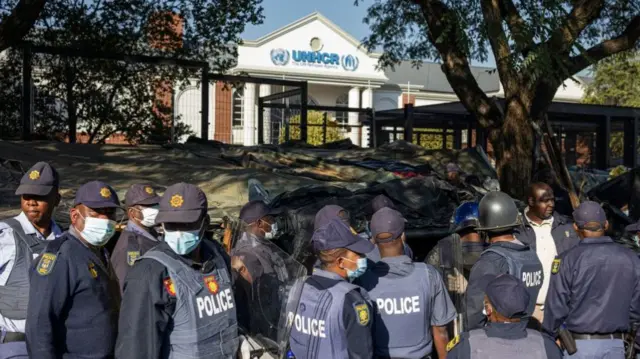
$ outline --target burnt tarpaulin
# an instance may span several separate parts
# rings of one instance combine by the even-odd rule
[[[633,222],[640,220],[640,167],[634,169],[597,186],[588,191],[587,196],[590,199],[602,203],[606,203],[621,209],[628,205],[628,215]]]

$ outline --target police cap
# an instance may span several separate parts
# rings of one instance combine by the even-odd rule
[[[406,221],[398,211],[387,207],[384,207],[375,213],[372,217],[370,225],[372,236],[377,243],[383,243],[392,241],[400,237],[404,233]],[[390,236],[382,238],[378,238],[380,234],[384,234],[385,233],[392,235]]]
[[[350,224],[350,219],[349,212],[342,207],[337,205],[327,205],[319,210],[315,217],[314,224],[314,230],[327,225],[332,219],[337,218],[341,219],[345,223],[349,226]]]
[[[106,183],[99,181],[92,181],[83,185],[77,190],[74,202],[74,207],[81,204],[93,209],[100,208],[120,208],[119,200],[115,191]]]
[[[573,213],[573,217],[577,227],[581,229],[596,230],[604,229],[605,224],[607,220],[606,215],[604,211],[601,206],[597,203],[592,201],[585,201],[576,208]]]
[[[46,196],[54,189],[59,189],[59,177],[57,171],[49,164],[45,162],[38,162],[27,171],[20,180],[20,184],[15,193],[17,195],[27,195]]]
[[[452,172],[459,173],[460,171],[460,167],[456,164],[452,162],[446,165],[446,171],[448,172]]]
[[[160,201],[159,212],[155,220],[156,224],[167,223],[193,223],[199,220],[207,211],[208,205],[206,196],[201,189],[194,185],[185,183],[178,183],[167,188]]]
[[[360,254],[365,254],[370,252],[376,247],[369,241],[359,237],[353,233],[348,225],[338,218],[333,218],[324,226],[314,231],[312,238],[312,242],[315,250],[318,251],[333,250],[331,249],[345,248]]]
[[[632,224],[631,224],[625,227],[625,229],[626,231],[631,233],[640,232],[640,221],[637,222]]]
[[[371,206],[373,210],[374,213],[385,207],[387,207],[392,209],[396,209],[395,205],[394,204],[387,196],[383,195],[377,195],[372,201]]]
[[[155,190],[151,185],[147,184],[134,184],[130,188],[125,195],[125,204],[130,207],[136,205],[154,205],[159,204],[161,197],[157,194]]]
[[[502,274],[491,280],[488,284],[485,292],[489,300],[497,312],[508,318],[521,318],[527,316],[527,311],[529,303],[530,297],[522,281],[509,274]]]
[[[239,217],[244,223],[249,224],[253,223],[267,216],[279,214],[280,210],[272,208],[266,204],[261,200],[255,200],[251,201],[244,205],[240,211]]]

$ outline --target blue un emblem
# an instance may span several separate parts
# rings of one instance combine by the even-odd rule
[[[290,56],[289,51],[281,48],[277,48],[279,49],[272,49],[270,54],[273,63],[278,66],[283,66],[287,64],[289,60]]]
[[[358,68],[359,62],[358,58],[356,56],[350,55],[343,55],[341,61],[342,67],[347,71],[354,71]]]

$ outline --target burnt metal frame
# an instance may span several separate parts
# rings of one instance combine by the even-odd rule
[[[611,137],[612,121],[623,121],[624,135],[624,164],[629,167],[636,167],[638,159],[638,130],[640,130],[640,109],[624,107],[555,102],[548,109],[551,125],[570,126],[586,125],[595,127],[596,137],[596,145],[599,149],[595,155],[597,167],[605,169],[609,167],[611,160],[611,156],[609,144]],[[404,127],[405,139],[411,141],[412,137],[406,136],[413,133],[413,128],[418,124],[421,128],[435,125],[444,128],[449,128],[456,123],[464,124],[468,133],[469,141],[475,128],[476,132],[476,143],[486,148],[487,142],[486,133],[479,125],[473,116],[469,114],[460,102],[447,103],[415,107],[409,103],[403,108],[380,111],[376,113],[377,120],[373,132],[381,132],[383,127]],[[497,104],[504,107],[504,99],[496,99]],[[568,116],[579,116],[579,119],[568,118]],[[453,128],[459,129],[460,125]],[[394,130],[394,134],[398,131]]]
[[[59,47],[35,45],[28,42],[24,42],[17,46],[23,50],[23,68],[22,81],[23,85],[22,108],[22,140],[30,140],[33,128],[33,113],[32,109],[33,99],[32,87],[33,81],[32,77],[33,55],[38,53],[68,57],[79,57],[93,59],[101,59],[119,61],[130,63],[141,63],[159,65],[170,65],[184,67],[201,69],[201,79],[202,83],[201,98],[201,122],[202,120],[201,135],[202,139],[206,140],[208,135],[209,99],[208,75],[209,69],[209,63],[202,61],[198,61],[169,57],[124,54],[103,52],[67,47]],[[75,142],[76,134],[76,130],[75,126],[70,126],[69,133],[69,140]]]

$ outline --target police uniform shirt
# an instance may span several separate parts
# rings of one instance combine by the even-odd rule
[[[30,276],[31,287],[26,329],[27,347],[31,358],[45,359],[50,358],[112,358],[115,344],[120,296],[117,280],[107,259],[105,249],[100,249],[101,254],[97,254],[78,239],[78,233],[72,228],[59,238],[49,243],[40,257],[34,263]]]
[[[168,335],[172,325],[172,315],[175,310],[176,300],[175,292],[170,294],[171,286],[166,284],[166,280],[170,278],[166,267],[156,260],[144,258],[139,260],[129,272],[125,281],[122,305],[119,323],[119,335],[117,341],[115,354],[118,359],[165,358],[169,354],[168,341]],[[216,242],[205,238],[200,245],[203,263],[211,260],[217,251],[212,246],[219,246],[217,252],[224,253],[224,249]],[[199,271],[201,266],[187,258],[178,255],[172,252],[166,243],[162,242],[159,246],[167,247],[165,253],[172,253],[177,258]],[[229,271],[230,265],[229,257],[225,255],[224,259]]]
[[[15,240],[12,227],[0,220],[0,285],[5,285],[13,268],[16,253]],[[45,238],[33,225],[29,220],[23,211],[18,216],[14,217],[20,224],[24,233],[28,236],[35,236],[41,240],[52,240],[61,236],[62,232],[58,225],[52,219],[51,226],[51,233]],[[25,332],[25,320],[15,320],[4,318],[0,313],[0,327],[10,332]]]
[[[343,304],[342,315],[344,327],[342,333],[344,337],[336,340],[340,340],[347,343],[346,346],[349,359],[370,359],[373,355],[373,350],[372,329],[373,321],[367,315],[367,322],[363,323],[356,309],[360,305],[365,304],[368,308],[368,313],[373,313],[372,308],[372,304],[357,291],[353,290],[346,294]],[[307,286],[311,286],[320,291],[328,290],[344,279],[335,273],[316,268],[311,277],[304,283],[303,293]],[[295,319],[293,321],[293,329],[308,335],[313,335],[314,330],[311,318],[306,317],[300,313],[296,313]],[[301,353],[294,353],[298,359],[325,359],[321,358],[308,357]],[[326,328],[326,325],[320,326],[319,322],[316,331],[321,336],[319,327]]]
[[[122,291],[126,276],[135,261],[150,249],[156,246],[160,242],[156,235],[151,233],[132,222],[128,222],[127,226],[118,239],[110,259],[119,282]]]
[[[504,273],[509,273],[509,266],[507,260],[499,254],[491,252],[484,252],[472,268],[470,274],[466,293],[467,315],[468,328],[473,329],[482,328],[486,321],[486,317],[482,312],[484,308],[483,302],[484,296],[484,289],[491,278]],[[524,244],[516,239],[508,242],[498,242],[490,245],[487,249],[496,246],[502,247],[515,250],[521,250]],[[528,287],[542,284],[542,268],[540,268],[539,277],[527,279],[532,283],[524,284]],[[535,302],[536,297],[531,300]]]
[[[484,331],[487,337],[497,339],[496,342],[489,342],[490,352],[486,353],[487,357],[496,358],[512,359],[500,354],[503,343],[508,346],[512,345],[509,341],[527,338],[528,335],[526,327],[529,322],[526,321],[515,323],[488,323],[483,329],[475,329],[475,331]],[[468,332],[464,332],[450,341],[447,347],[447,359],[473,359]],[[558,359],[563,358],[563,354],[552,338],[542,333],[545,353],[527,352],[522,352],[517,359],[539,358]]]
[[[561,254],[554,260],[549,290],[545,304],[545,313],[543,328],[550,333],[555,333],[564,322],[573,333],[594,334],[605,334],[628,331],[630,322],[640,322],[640,260],[635,252],[616,243],[609,237],[598,238],[584,238],[579,245]]]
[[[432,341],[431,326],[444,326],[455,319],[456,311],[446,289],[440,273],[432,266],[421,263],[414,264],[408,256],[403,255],[395,257],[385,257],[355,282],[369,292],[372,302],[376,308],[376,318],[375,327],[389,327],[381,320],[397,320],[395,328],[402,328],[404,332],[396,330],[374,330],[375,335],[374,342],[376,355],[396,357],[411,357],[407,353],[420,353],[419,358],[431,353]],[[375,293],[384,288],[376,288],[381,278],[400,280],[409,276],[415,279],[411,288],[407,288],[406,297],[387,298],[377,297]],[[398,344],[399,340],[393,338],[408,338],[424,329],[427,332],[423,342],[414,342],[411,349],[402,344],[393,350],[404,353],[403,355],[394,355],[390,350],[389,345],[392,341]],[[419,285],[421,279],[426,280],[428,296],[425,303],[420,298],[423,286]],[[418,313],[422,314],[418,317],[414,315]],[[405,288],[398,288],[399,292]]]

